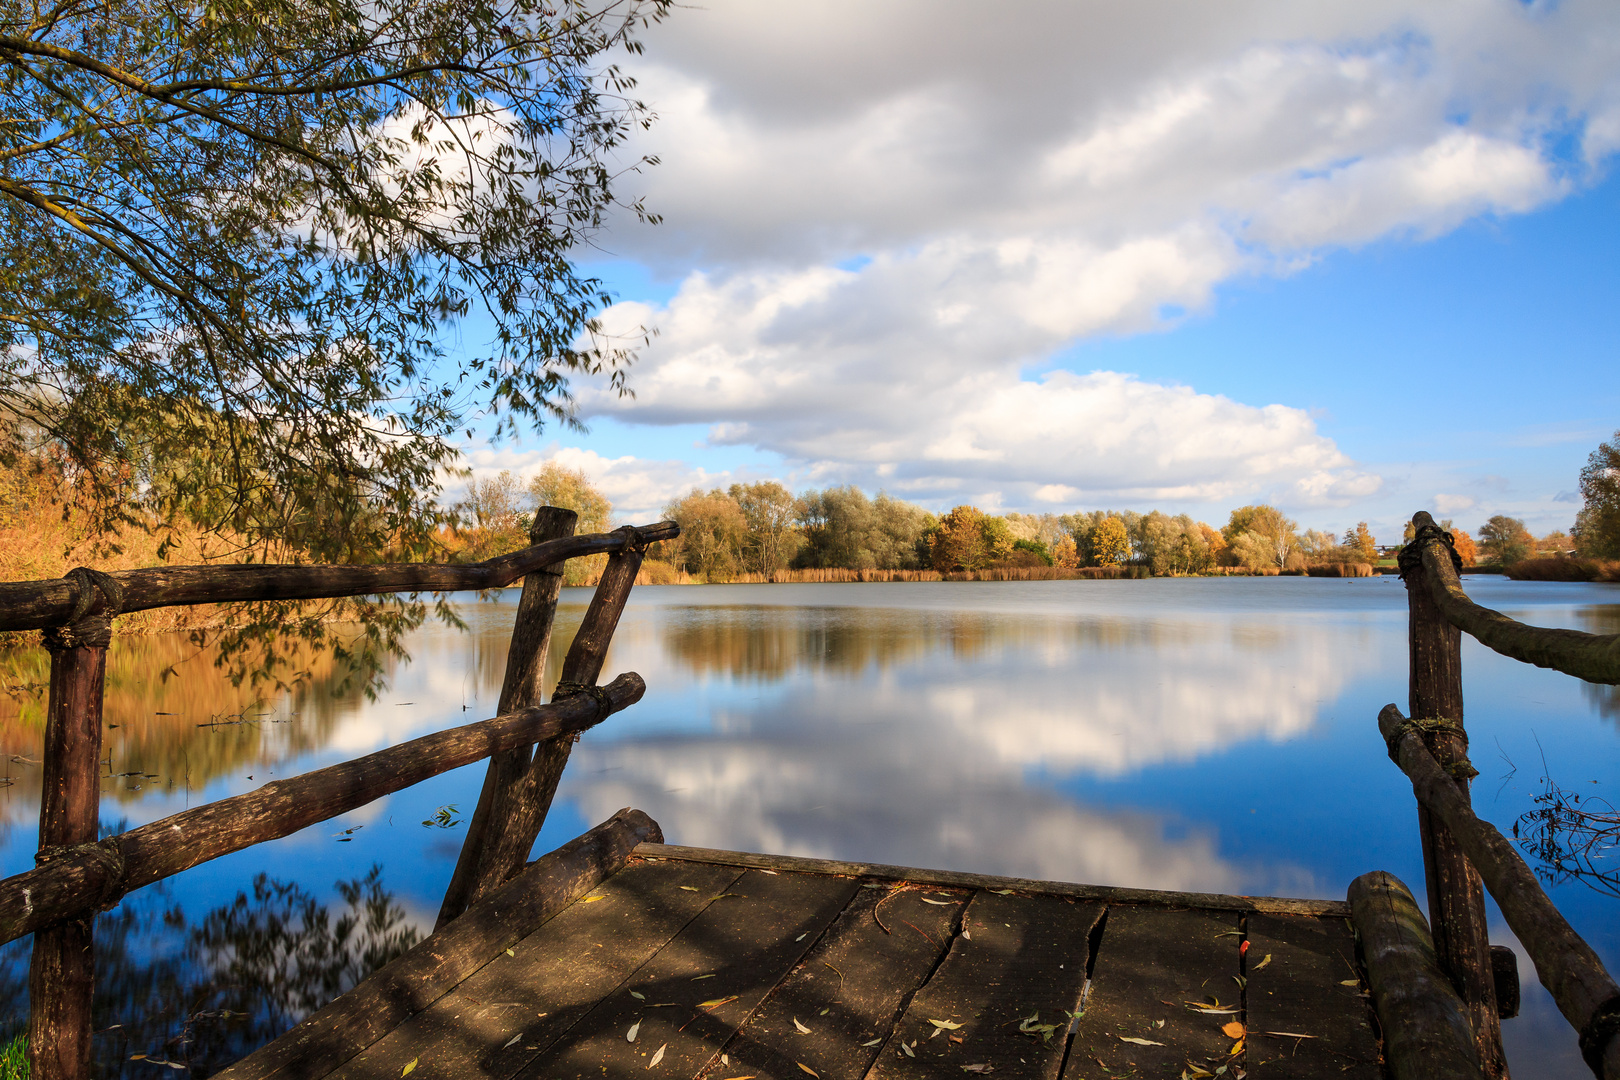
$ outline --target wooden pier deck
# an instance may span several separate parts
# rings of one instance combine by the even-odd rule
[[[583,860],[606,873],[571,871],[529,872],[287,1035],[219,1074],[229,1080],[506,1077],[554,1080],[617,1077],[789,1080],[974,1075],[1073,1080],[1120,1077],[1378,1078],[1385,1074],[1346,903],[1152,892],[634,843]]]

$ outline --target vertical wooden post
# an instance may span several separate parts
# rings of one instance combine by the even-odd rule
[[[1498,1080],[1508,1075],[1501,1042],[1481,878],[1443,824],[1420,804],[1418,810],[1430,917],[1437,957],[1468,1009],[1484,1076]],[[1412,519],[1417,532],[1399,561],[1409,600],[1409,715],[1415,720],[1445,719],[1454,725],[1424,731],[1424,741],[1439,763],[1448,769],[1467,759],[1460,657],[1461,633],[1446,620],[1433,599],[1422,555],[1425,545],[1442,544],[1441,557],[1452,558],[1452,549],[1428,512],[1419,512]],[[1465,799],[1468,794],[1468,780],[1455,778]]]
[[[44,638],[52,659],[43,755],[38,861],[46,861],[55,849],[93,843],[98,839],[101,733],[106,654],[111,634],[111,621],[119,599],[116,585],[107,586],[105,576],[76,570],[72,576],[81,591],[74,624],[45,631]],[[35,932],[30,970],[30,1018],[28,1047],[31,1075],[36,1080],[82,1080],[90,1074],[94,966],[93,929],[94,911]],[[100,588],[106,603],[97,606],[94,591]],[[93,605],[104,609],[85,616]]]
[[[534,747],[524,747],[491,757],[480,797],[437,921],[436,930],[458,916],[486,883],[501,884],[518,868],[496,864],[497,857],[508,845],[499,844],[499,838],[513,827],[514,802],[521,794]],[[503,714],[541,703],[544,691],[544,676],[565,563],[550,564],[525,577],[496,713]],[[531,545],[574,535],[578,523],[576,511],[546,505],[537,509],[530,530]]]
[[[513,794],[507,804],[507,819],[499,833],[491,837],[483,862],[488,872],[471,883],[462,908],[493,891],[521,869],[541,829],[572,748],[574,737],[565,737],[538,744],[523,776],[512,785]],[[605,659],[606,651],[640,567],[644,554],[630,533],[625,549],[612,553],[564,662],[555,697],[563,696],[581,687],[594,687]],[[441,910],[440,926],[456,916],[447,906]]]

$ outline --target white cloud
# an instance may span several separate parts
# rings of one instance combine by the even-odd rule
[[[1464,495],[1438,493],[1432,499],[1436,511],[1444,515],[1449,515],[1469,510],[1478,505],[1478,499],[1472,496]]]
[[[1030,0],[986,18],[980,5],[942,0],[795,5],[722,0],[682,11],[648,35],[649,54],[635,68],[661,120],[637,146],[663,160],[636,183],[666,224],[613,231],[615,251],[683,281],[668,305],[618,304],[609,325],[660,327],[634,374],[636,399],[585,398],[586,409],[647,423],[709,422],[714,442],[771,449],[806,473],[950,499],[1004,493],[1007,505],[1042,506],[1060,491],[1149,501],[1269,497],[1292,506],[1341,505],[1377,491],[1381,480],[1347,460],[1300,409],[1250,404],[1108,372],[1040,374],[1062,348],[1082,338],[1149,331],[1209,307],[1216,287],[1241,275],[1287,273],[1337,246],[1440,234],[1475,216],[1523,213],[1564,195],[1620,141],[1620,9],[1594,1],[1532,6],[1492,2],[1295,4],[1266,0],[1216,6],[1168,2],[1113,5]]]
[[[672,498],[696,488],[728,487],[733,482],[749,482],[759,478],[736,470],[710,470],[676,459],[651,460],[630,455],[606,457],[593,450],[552,444],[543,449],[525,450],[510,446],[481,446],[466,452],[466,462],[475,478],[484,478],[509,470],[525,485],[549,461],[584,473],[594,486],[612,502],[614,519],[620,523],[642,524],[660,519],[664,507]],[[453,500],[464,487],[459,486],[449,492]]]

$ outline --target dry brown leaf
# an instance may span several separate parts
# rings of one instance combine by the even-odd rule
[[[1163,1046],[1163,1043],[1137,1037],[1119,1036],[1120,1041],[1132,1044],[1146,1046]]]
[[[667,1047],[667,1043],[661,1045],[654,1054],[647,1068],[649,1070],[658,1065],[663,1058]]]
[[[797,1067],[812,1077],[816,1077],[819,1079],[819,1074],[814,1070],[801,1062],[796,1062]]]
[[[1237,1039],[1242,1038],[1245,1033],[1245,1026],[1240,1022],[1233,1021],[1224,1025],[1221,1030],[1228,1038]]]

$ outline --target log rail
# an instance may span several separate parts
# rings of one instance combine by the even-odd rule
[[[366,566],[282,565],[193,566],[104,573],[81,568],[56,581],[0,583],[0,631],[43,630],[52,662],[42,778],[39,851],[34,869],[0,881],[0,944],[33,933],[28,1054],[33,1080],[79,1080],[90,1075],[95,913],[114,906],[128,892],[232,852],[296,832],[452,769],[490,758],[490,774],[440,918],[441,927],[473,906],[482,912],[520,874],[548,811],[569,749],[580,733],[642,698],[646,684],[633,672],[597,686],[611,637],[628,600],[646,545],[680,535],[673,521],[574,537],[577,515],[568,509],[541,507],[525,549],[469,566],[394,564]],[[524,581],[500,703],[494,718],[434,733],[364,756],[183,812],[98,841],[102,693],[112,619],[122,612],[192,604],[326,599],[406,592],[483,590],[503,587]],[[609,562],[547,705],[542,703],[545,662],[566,560],[605,552]],[[634,826],[635,840],[659,839],[642,824]]]
[[[1499,1018],[1513,1015],[1498,999],[1503,990],[1516,1002],[1516,984],[1497,988],[1497,971],[1485,932],[1483,890],[1488,889],[1535,965],[1537,974],[1577,1033],[1583,1058],[1599,1080],[1620,1080],[1620,990],[1595,953],[1565,921],[1510,843],[1471,811],[1468,784],[1475,773],[1467,758],[1468,736],[1463,722],[1460,639],[1464,631],[1501,655],[1598,683],[1620,684],[1620,637],[1530,626],[1473,602],[1461,588],[1452,540],[1427,511],[1414,514],[1415,537],[1402,551],[1398,563],[1410,597],[1410,720],[1394,703],[1383,708],[1378,721],[1391,757],[1411,780],[1418,805],[1435,961],[1455,991],[1481,1077],[1504,1080],[1508,1073],[1501,1047]],[[1357,881],[1351,902],[1398,908],[1401,901],[1383,882]],[[1413,920],[1400,916],[1390,924],[1402,927]]]

